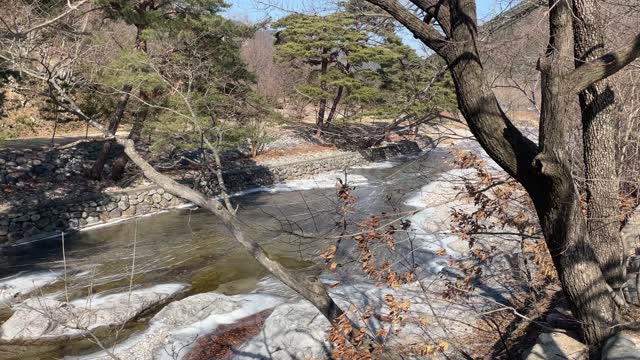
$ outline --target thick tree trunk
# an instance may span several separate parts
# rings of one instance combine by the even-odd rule
[[[592,85],[578,95],[582,111],[583,142],[587,199],[587,226],[590,240],[607,282],[615,289],[619,289],[624,282],[624,266],[625,252],[620,233],[619,192],[618,168],[616,149],[616,131],[615,98],[614,93],[607,80],[603,80]],[[604,25],[598,11],[596,2],[592,0],[573,0],[573,10],[575,17],[573,22],[575,61],[577,67],[606,54],[603,33]]]
[[[114,112],[111,117],[108,128],[111,133],[116,134],[118,128],[122,119],[130,97],[130,92],[132,89],[132,85],[125,85],[122,89],[122,94],[119,99]],[[103,147],[99,156],[91,170],[90,176],[94,179],[99,180],[102,178],[102,173],[109,156],[109,154],[114,143],[113,141],[108,141],[103,144]]]
[[[448,64],[457,91],[459,107],[474,135],[488,154],[504,169],[524,186],[534,202],[546,240],[558,272],[561,282],[574,313],[581,324],[585,338],[589,343],[596,344],[603,340],[609,333],[610,326],[615,323],[616,306],[611,295],[611,289],[605,281],[588,236],[586,224],[569,167],[570,160],[567,149],[567,140],[574,124],[570,119],[570,111],[574,96],[562,92],[562,78],[573,69],[571,42],[572,37],[570,7],[566,0],[550,0],[555,4],[550,16],[552,39],[547,58],[542,60],[543,76],[543,113],[541,118],[540,149],[522,135],[503,112],[485,78],[478,50],[474,47],[476,33],[468,31],[476,28],[463,22],[450,30],[455,41],[464,45],[454,49],[441,49]],[[468,6],[452,9],[454,16],[463,19],[475,19],[475,8],[471,8],[470,2],[462,2]]]
[[[343,95],[344,87],[339,85],[336,95],[334,99],[328,116],[324,127],[328,127],[334,119],[336,115],[338,105]]]
[[[532,196],[548,246],[557,269],[562,285],[574,314],[580,322],[584,338],[588,343],[596,345],[601,343],[611,332],[612,327],[616,321],[618,309],[614,301],[614,294],[604,277],[593,242],[589,235],[579,195],[570,170],[571,154],[567,142],[575,126],[571,118],[572,106],[576,98],[573,93],[564,91],[566,78],[572,71],[573,50],[571,44],[573,35],[571,6],[568,0],[550,0],[550,40],[546,57],[540,60],[539,67],[542,75],[542,106],[540,132],[541,151],[535,161],[535,167],[549,186],[541,192],[534,192]]]
[[[139,141],[146,119],[148,115],[148,109],[149,108],[145,107],[136,114],[132,128],[127,138],[135,142]],[[114,162],[112,167],[111,178],[116,181],[122,179],[125,170],[129,160],[129,157],[122,151]],[[141,97],[143,100],[147,98],[142,92]]]
[[[598,345],[611,334],[611,326],[615,325],[616,321],[617,306],[613,300],[612,290],[605,281],[589,237],[579,198],[569,176],[568,168],[547,174],[554,179],[552,189],[547,196],[539,196],[534,199],[547,244],[557,270],[562,287],[569,301],[573,314],[580,323],[583,337],[589,344]]]

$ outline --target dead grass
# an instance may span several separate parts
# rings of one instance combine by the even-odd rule
[[[0,132],[4,133],[8,139],[21,139],[48,138],[53,135],[54,127],[56,127],[56,137],[68,137],[85,136],[87,133],[87,127],[85,121],[76,121],[72,119],[58,121],[57,128],[52,114],[46,110],[47,106],[42,97],[37,97],[28,99],[24,96],[16,93],[6,88],[0,88]],[[91,127],[87,135],[91,136],[102,135]],[[123,130],[128,126],[122,126]]]
[[[312,153],[335,150],[338,149],[334,146],[314,145],[307,145],[285,150],[271,150],[258,155],[253,159],[257,162],[262,162],[276,159],[285,157],[294,156],[300,154]]]

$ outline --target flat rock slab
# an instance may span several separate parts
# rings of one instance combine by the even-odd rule
[[[58,278],[59,273],[51,272],[39,272],[41,273],[20,274],[9,277],[8,278],[0,279],[0,307],[8,306],[14,303],[16,299],[20,299],[24,296],[44,286],[55,282]]]
[[[0,328],[0,340],[7,342],[23,342],[43,340],[50,341],[63,340],[75,337],[81,337],[88,331],[92,331],[98,328],[121,325],[135,318],[145,311],[166,301],[188,287],[182,284],[164,284],[136,290],[130,292],[96,296],[75,300],[68,303],[45,297],[30,298],[14,307],[14,313]]]
[[[200,339],[214,333],[216,329],[225,324],[233,324],[250,316],[275,307],[284,301],[282,297],[260,294],[253,294],[228,296],[218,293],[211,292],[194,295],[181,300],[170,303],[153,317],[147,330],[126,340],[112,349],[115,356],[121,359],[150,360],[167,360],[180,359],[189,354],[192,349],[196,348]],[[110,360],[114,358],[104,352],[98,352],[82,356],[64,358],[68,360],[76,359],[89,360]]]

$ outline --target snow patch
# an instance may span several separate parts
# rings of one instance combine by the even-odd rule
[[[415,254],[429,256],[439,249],[445,249],[450,255],[454,252],[447,246],[459,238],[450,233],[451,220],[449,211],[453,208],[473,207],[466,200],[458,198],[464,179],[475,176],[475,171],[471,169],[454,169],[439,175],[435,180],[425,185],[416,193],[405,201],[406,205],[418,208],[417,212],[409,218],[415,230],[416,241]],[[421,264],[428,264],[426,270],[437,273],[447,265],[445,260],[430,259],[432,261],[422,261]]]
[[[87,307],[98,307],[106,305],[129,302],[130,298],[132,302],[138,298],[142,298],[148,294],[152,294],[165,297],[175,294],[185,289],[188,285],[175,283],[176,284],[163,284],[155,285],[150,287],[132,290],[131,292],[125,292],[109,294],[99,294],[86,298],[77,299],[70,302],[71,305],[79,307],[87,305]]]
[[[135,335],[111,349],[119,358],[125,359],[148,360],[166,360],[181,359],[190,351],[198,337],[212,333],[219,325],[235,323],[241,319],[255,314],[283,303],[285,299],[277,296],[254,294],[228,296],[217,293],[202,293],[171,303],[153,317],[148,328],[143,333]],[[91,354],[75,357],[64,357],[68,360],[81,360],[112,359],[109,355],[102,351]]]
[[[351,168],[352,169],[385,169],[392,168],[398,165],[400,161],[396,160],[395,161],[389,160],[384,161],[374,162],[363,165],[356,166]]]

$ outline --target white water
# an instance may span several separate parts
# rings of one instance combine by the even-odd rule
[[[323,189],[336,187],[339,179],[344,179],[344,173],[336,172],[329,173],[321,174],[313,178],[309,179],[303,179],[291,180],[268,187],[263,187],[253,188],[237,192],[232,194],[231,197],[241,196],[254,193],[270,193],[285,192],[300,191],[318,189]],[[368,181],[366,177],[359,175],[348,175],[348,183],[355,186],[360,186],[367,185]]]
[[[49,271],[43,271],[45,272],[27,273],[29,274],[20,273],[0,280],[0,306],[8,306],[17,295],[24,295],[32,292],[44,286],[55,282],[61,274],[57,272]]]

